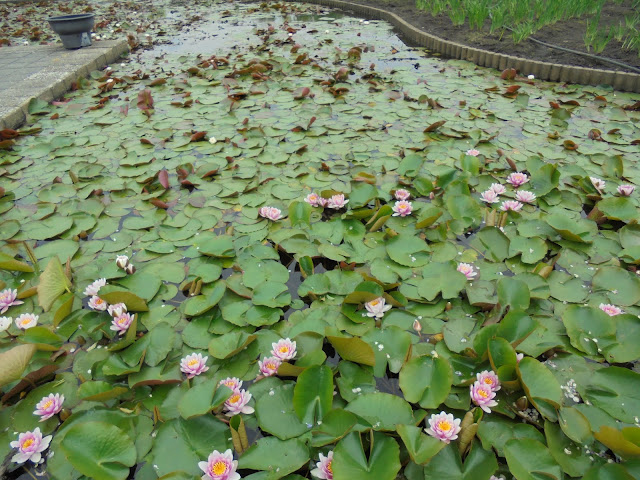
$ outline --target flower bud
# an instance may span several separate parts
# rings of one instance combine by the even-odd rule
[[[129,259],[127,256],[123,255],[119,255],[116,259],[116,264],[119,268],[124,269],[129,265]]]
[[[133,264],[129,263],[124,269],[126,273],[130,275],[134,273],[135,273],[136,270]]]
[[[422,332],[422,328],[421,324],[418,319],[415,319],[413,323],[413,329],[418,333]]]
[[[529,406],[528,400],[526,396],[521,396],[516,402],[516,406],[518,410],[522,411],[526,410]]]
[[[64,422],[70,416],[72,412],[68,409],[67,408],[63,408],[59,413],[59,417],[62,422]]]

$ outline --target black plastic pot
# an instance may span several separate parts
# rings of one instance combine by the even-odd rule
[[[47,19],[51,27],[60,37],[65,48],[70,49],[75,49],[91,45],[91,39],[90,32],[94,25],[94,14],[78,14],[74,15],[68,15],[52,17]]]

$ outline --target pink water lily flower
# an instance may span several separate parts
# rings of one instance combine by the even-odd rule
[[[271,357],[264,357],[263,360],[258,362],[261,374],[265,376],[272,376],[276,374],[278,369],[282,362],[279,358],[273,356]]]
[[[271,354],[277,358],[283,361],[289,360],[294,358],[296,354],[296,342],[288,338],[284,339],[280,339],[277,343],[272,343],[272,349]]]
[[[409,199],[411,195],[410,192],[404,189],[399,189],[395,191],[394,195],[396,199],[397,200],[404,201]]]
[[[521,363],[519,362],[524,358],[524,354],[520,353],[517,353],[516,357],[517,361],[517,363]]]
[[[506,189],[502,184],[498,183],[492,183],[489,189],[492,190],[498,195],[504,194],[506,191]]]
[[[477,275],[477,273],[474,268],[473,265],[466,263],[459,263],[457,267],[457,271],[465,275],[465,277],[469,280],[473,280]]]
[[[236,472],[238,461],[233,460],[233,454],[231,449],[227,449],[223,454],[216,450],[211,453],[206,461],[202,461],[198,463],[199,468],[206,474],[201,477],[204,480],[238,480],[242,477]]]
[[[316,463],[316,468],[310,471],[311,475],[323,480],[333,480],[332,459],[333,461],[333,451],[329,451],[326,457],[321,453],[319,453],[319,457],[320,461]]]
[[[382,318],[386,312],[392,308],[392,305],[386,305],[386,301],[384,297],[379,297],[369,302],[365,303],[365,308],[367,311],[367,316],[377,319]]]
[[[106,285],[106,281],[105,277],[100,279],[96,280],[85,288],[84,293],[84,295],[89,296],[94,296],[98,295],[98,293],[101,287]]]
[[[610,316],[615,316],[624,313],[623,310],[616,306],[611,304],[606,304],[600,303],[599,308]]]
[[[6,317],[2,316],[4,317],[0,317],[0,332],[5,331],[10,327],[13,322],[13,321],[12,317]]]
[[[108,313],[113,317],[118,317],[125,313],[127,313],[127,308],[125,304],[123,303],[116,303],[118,304],[109,305],[107,308]]]
[[[500,383],[497,375],[492,371],[485,370],[476,374],[477,382],[489,386],[494,392],[501,389]]]
[[[313,192],[312,192],[305,197],[304,201],[308,203],[312,206],[315,207],[319,207],[323,206],[321,202],[322,197],[321,197],[317,194]]]
[[[15,323],[18,328],[25,330],[36,326],[40,316],[29,313],[24,313],[26,314],[22,314],[15,319]]]
[[[494,190],[490,189],[487,190],[481,193],[480,197],[481,201],[485,202],[490,204],[499,202],[499,196]]]
[[[19,305],[25,303],[22,301],[16,300],[17,296],[17,290],[6,289],[0,292],[0,314],[5,313],[8,309],[10,307],[14,305]]]
[[[259,209],[259,215],[262,217],[272,221],[276,221],[282,218],[281,211],[279,208],[265,206]]]
[[[480,151],[476,149],[470,149],[466,151],[466,155],[473,156],[478,156],[480,153]]]
[[[605,188],[606,182],[596,177],[589,177],[591,182],[596,189],[601,192]]]
[[[529,177],[525,174],[520,172],[515,172],[510,174],[506,180],[509,183],[516,188],[528,182],[529,181]]]
[[[118,335],[123,335],[127,331],[134,319],[134,315],[128,313],[124,313],[119,316],[113,318],[112,323],[110,329],[118,332]]]
[[[252,397],[251,393],[247,391],[243,390],[235,391],[232,396],[224,402],[225,414],[227,416],[233,416],[242,413],[246,414],[250,414],[254,412],[254,408],[247,405]]]
[[[42,454],[49,446],[52,436],[50,435],[43,438],[39,428],[35,428],[33,432],[29,431],[19,434],[18,440],[10,442],[10,446],[13,448],[18,448],[18,452],[11,459],[11,461],[16,463],[21,464],[29,460],[35,464],[41,463],[42,458]]]
[[[617,187],[617,191],[620,195],[624,196],[628,196],[632,195],[635,189],[635,186],[626,184],[627,185],[621,185]]]
[[[484,411],[487,413],[491,413],[491,407],[497,406],[498,404],[494,399],[496,394],[489,385],[477,381],[472,385],[470,387],[470,392],[471,400]]]
[[[412,206],[411,202],[405,201],[396,201],[396,202],[392,209],[394,211],[393,216],[398,216],[405,217],[411,214],[412,210]]]
[[[439,414],[433,414],[428,421],[429,427],[425,429],[426,433],[447,444],[458,438],[458,434],[461,429],[460,424],[461,420],[454,418],[453,414],[448,414],[443,411]]]
[[[501,205],[500,209],[503,211],[514,211],[516,212],[521,210],[523,206],[523,204],[518,201],[517,201],[507,200],[509,201],[504,201]]]
[[[537,196],[533,193],[529,191],[521,190],[516,193],[516,200],[523,203],[531,203],[535,201]]]
[[[207,371],[209,368],[206,363],[208,356],[203,357],[201,353],[193,353],[181,359],[180,368],[182,372],[186,374],[188,379],[190,379],[202,373]]]
[[[107,302],[102,299],[99,296],[95,295],[90,298],[88,305],[91,309],[98,311],[103,311],[107,310],[108,306]]]
[[[35,415],[40,415],[40,422],[44,421],[50,418],[61,411],[64,400],[64,395],[51,393],[47,396],[43,397],[40,402],[36,406],[36,410],[32,413]]]
[[[328,208],[335,209],[340,209],[346,206],[346,205],[349,201],[350,200],[346,200],[344,194],[337,194],[332,196],[328,199],[328,200],[327,204]]]
[[[242,386],[243,382],[243,381],[236,377],[227,377],[227,378],[220,381],[218,385],[223,385],[235,392],[240,390]]]

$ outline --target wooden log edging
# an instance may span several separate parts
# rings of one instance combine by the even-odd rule
[[[537,79],[565,83],[570,83],[588,85],[609,85],[618,90],[636,93],[640,93],[640,74],[630,73],[619,71],[579,67],[532,60],[471,47],[443,39],[434,35],[421,31],[397,15],[384,9],[340,0],[302,0],[306,2],[353,12],[368,19],[385,20],[394,26],[411,46],[423,47],[451,58],[469,61],[477,65],[502,70],[509,68],[514,68],[524,75],[532,74]]]

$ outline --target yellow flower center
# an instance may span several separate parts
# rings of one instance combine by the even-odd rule
[[[104,303],[104,301],[100,298],[98,297],[95,302],[96,305],[100,305]]]
[[[279,352],[283,353],[287,353],[289,351],[289,347],[285,345],[279,348]]]
[[[24,449],[29,448],[34,443],[34,439],[30,438],[29,438],[23,442],[22,447]]]
[[[371,302],[370,303],[371,306],[374,307],[376,306],[381,302],[377,299]]]
[[[230,396],[229,402],[232,403],[237,403],[240,399],[240,395],[238,394],[236,394],[231,397]]]
[[[191,367],[192,367],[198,364],[199,363],[198,359],[192,359],[186,364]]]
[[[478,389],[477,392],[481,397],[486,398],[488,397],[488,393],[483,389]]]
[[[24,326],[28,325],[31,321],[32,319],[29,317],[28,317],[21,320],[21,325]]]
[[[221,475],[227,472],[227,464],[221,461],[217,461],[213,466],[212,468],[212,472],[216,475]]]
[[[489,385],[493,385],[494,383],[492,379],[493,378],[487,377],[485,377],[484,382],[485,384]]]
[[[329,461],[326,466],[326,470],[331,473],[333,473],[332,468],[332,461]]]
[[[122,325],[126,324],[127,320],[127,318],[125,317],[120,317],[118,320],[118,324],[121,325]]]
[[[50,399],[43,404],[42,409],[47,409],[51,407],[53,403],[54,402]]]
[[[266,363],[265,367],[268,369],[275,369],[276,367],[275,363],[273,362],[270,362]]]
[[[452,427],[452,426],[450,422],[446,420],[441,420],[443,421],[438,422],[438,428],[441,430],[445,431],[449,431]]]

